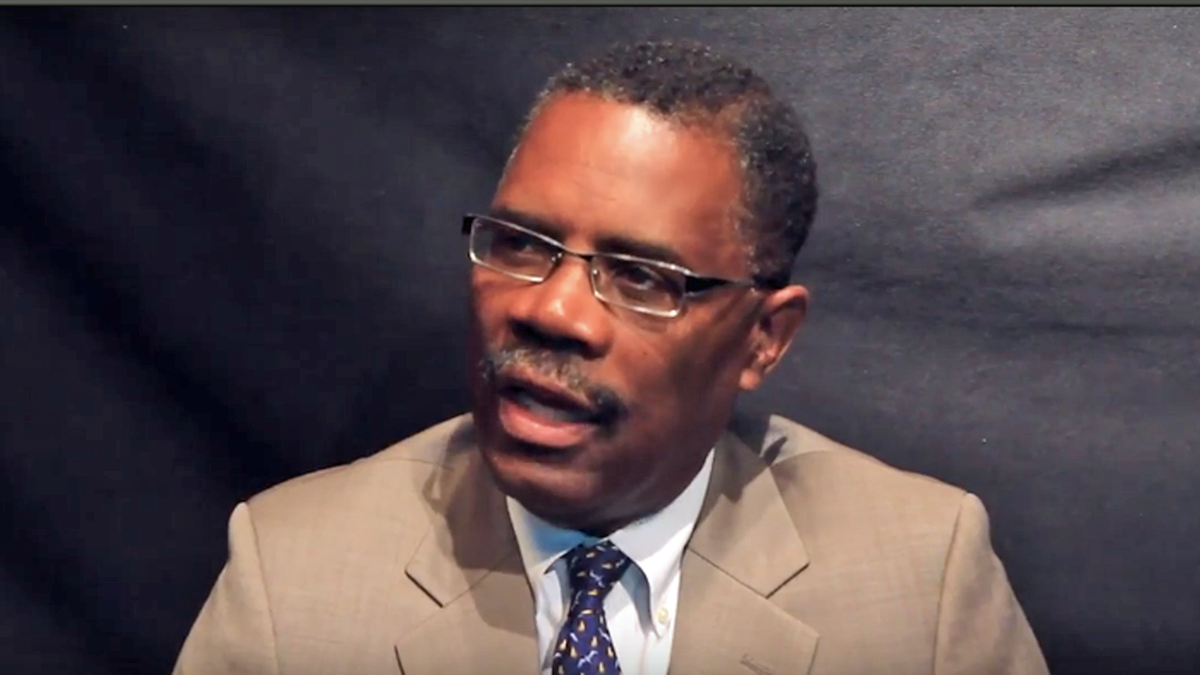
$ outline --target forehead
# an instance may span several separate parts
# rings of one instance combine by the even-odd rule
[[[529,215],[533,221],[552,225],[562,231],[548,232],[571,245],[589,248],[611,238],[634,240],[676,252],[679,263],[712,273],[738,273],[744,248],[735,225],[740,206],[741,174],[733,145],[719,135],[701,128],[686,127],[662,118],[642,108],[589,95],[573,94],[549,100],[530,124],[493,199],[493,208]]]

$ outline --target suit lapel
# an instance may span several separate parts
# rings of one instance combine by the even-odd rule
[[[432,618],[398,640],[396,644],[396,653],[402,675],[441,675],[445,673],[494,673],[498,675],[527,675],[538,671],[533,606],[529,587],[517,557],[515,565],[507,565],[485,576],[470,590],[442,608]]]
[[[494,485],[475,448],[468,424],[462,435],[451,440],[446,469],[439,471],[425,488],[425,496],[435,512],[431,528],[406,568],[406,574],[441,606],[432,617],[398,638],[394,648],[403,675],[440,675],[444,673],[520,673],[524,675],[537,670],[534,605],[502,494]]]
[[[759,675],[803,675],[809,671],[816,649],[818,634],[803,622],[779,609],[769,598],[779,588],[808,565],[808,556],[766,463],[732,434],[726,433],[717,444],[713,474],[697,526],[682,561],[680,603],[670,671],[675,675],[753,673]]]

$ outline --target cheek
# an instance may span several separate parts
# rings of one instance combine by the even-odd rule
[[[631,351],[632,372],[636,373],[636,381],[631,383],[644,404],[666,414],[687,414],[699,402],[709,401],[715,391],[723,387],[735,386],[741,368],[736,368],[738,341],[726,335],[718,337],[712,330],[700,335],[692,335],[666,341],[661,335],[641,342],[638,349]]]
[[[469,304],[470,318],[473,330],[479,339],[487,340],[494,337],[497,331],[503,324],[503,295],[499,290],[494,282],[481,280],[478,275],[473,275],[470,287]]]
[[[703,405],[708,405],[708,401],[722,405],[726,398],[722,392],[737,390],[745,353],[745,336],[738,326],[726,325],[715,321],[708,329],[691,340],[688,347],[680,350],[679,358],[674,360],[674,376],[679,385],[688,387],[681,395],[699,402]]]

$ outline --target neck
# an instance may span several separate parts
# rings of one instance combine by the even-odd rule
[[[563,517],[564,514],[543,515],[530,510],[547,522],[558,527],[577,531],[594,538],[605,538],[630,525],[658,514],[680,497],[700,472],[710,453],[706,451],[679,471],[676,478],[667,485],[660,484],[654,487],[643,490],[642,499],[633,500],[628,508],[588,514],[579,514],[574,517]]]

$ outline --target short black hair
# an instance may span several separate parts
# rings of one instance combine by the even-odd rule
[[[652,41],[617,45],[602,54],[577,64],[569,63],[546,82],[526,120],[527,126],[547,101],[560,94],[589,93],[622,103],[642,106],[667,119],[688,126],[710,127],[735,142],[743,172],[743,217],[740,224],[756,279],[779,288],[789,283],[794,259],[807,238],[817,207],[816,166],[808,138],[793,107],[775,95],[766,81],[757,73],[701,44],[683,41]]]

